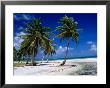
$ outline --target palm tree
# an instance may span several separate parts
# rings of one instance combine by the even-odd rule
[[[77,31],[77,26],[78,28],[77,22],[74,21],[73,17],[67,17],[65,14],[65,16],[61,18],[59,22],[60,26],[57,27],[57,29],[59,32],[57,36],[58,37],[62,39],[60,40],[61,42],[65,40],[67,41],[66,46],[67,48],[65,57],[64,61],[60,64],[61,66],[65,64],[66,62],[68,52],[70,43],[70,40],[75,41],[77,45],[78,41],[78,39],[79,35]]]
[[[13,58],[14,56],[14,61],[18,61],[19,62],[23,59],[22,56],[22,54],[18,51],[20,50],[17,50],[14,46],[14,48],[13,51],[14,49],[13,56],[14,54]]]
[[[36,65],[35,60],[35,58],[38,52],[39,48],[45,48],[46,46],[46,42],[49,41],[49,32],[47,32],[51,29],[48,27],[43,27],[41,23],[41,19],[34,19],[36,18],[32,19],[32,22],[27,23],[26,26],[27,26],[25,30],[24,28],[25,35],[20,36],[23,38],[24,41],[21,43],[20,49],[21,51],[24,55],[28,54],[34,56],[31,58],[31,62],[33,66]]]

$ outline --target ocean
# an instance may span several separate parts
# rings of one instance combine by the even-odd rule
[[[67,58],[67,60],[76,59],[80,59],[93,58],[97,58],[97,56],[86,56],[84,57],[71,57]],[[52,60],[64,60],[64,58],[46,58],[48,57],[44,58],[43,60],[47,60],[47,59],[51,61]],[[41,61],[43,59],[41,58],[36,58],[36,61]]]

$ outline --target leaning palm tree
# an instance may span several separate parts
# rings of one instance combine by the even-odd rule
[[[65,14],[65,16],[61,18],[59,22],[60,26],[57,27],[57,29],[59,32],[57,36],[58,37],[62,39],[59,41],[63,42],[61,41],[66,40],[66,46],[67,48],[65,57],[64,61],[60,64],[61,66],[65,64],[66,62],[68,52],[70,43],[70,40],[72,40],[76,42],[77,43],[78,43],[78,39],[79,35],[77,31],[77,26],[78,28],[77,22],[74,21],[73,17],[67,17]]]
[[[49,32],[47,32],[51,29],[48,27],[43,27],[41,23],[41,19],[35,19],[35,17],[32,21],[32,22],[27,23],[26,26],[27,26],[25,30],[24,28],[25,35],[23,35],[21,36],[24,41],[22,42],[20,48],[21,52],[25,55],[28,54],[34,56],[31,58],[31,62],[33,66],[36,65],[35,60],[35,58],[38,53],[39,48],[45,48],[46,44],[45,44],[49,39]]]

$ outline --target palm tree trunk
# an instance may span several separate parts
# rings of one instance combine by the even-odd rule
[[[26,64],[30,64],[28,62],[28,60],[27,58]]]
[[[35,59],[35,53],[33,49],[33,55],[32,59],[31,63],[32,61],[32,66],[36,66]]]
[[[69,44],[69,40],[68,38],[67,45],[66,44],[67,48],[66,53],[64,61],[59,65],[62,66],[66,63],[66,61],[68,53]]]
[[[66,60],[68,53],[69,43],[69,39],[67,43],[67,48],[66,52],[65,59]]]

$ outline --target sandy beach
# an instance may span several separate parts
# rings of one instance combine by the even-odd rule
[[[65,65],[63,66],[59,66],[59,65],[62,61],[63,60],[58,60],[50,61],[47,63],[44,61],[43,63],[39,64],[36,66],[28,66],[18,67],[14,67],[14,75],[18,76],[21,75],[27,75],[25,76],[30,75],[97,75],[97,59],[93,58],[88,58],[84,59],[75,59],[67,60]]]

